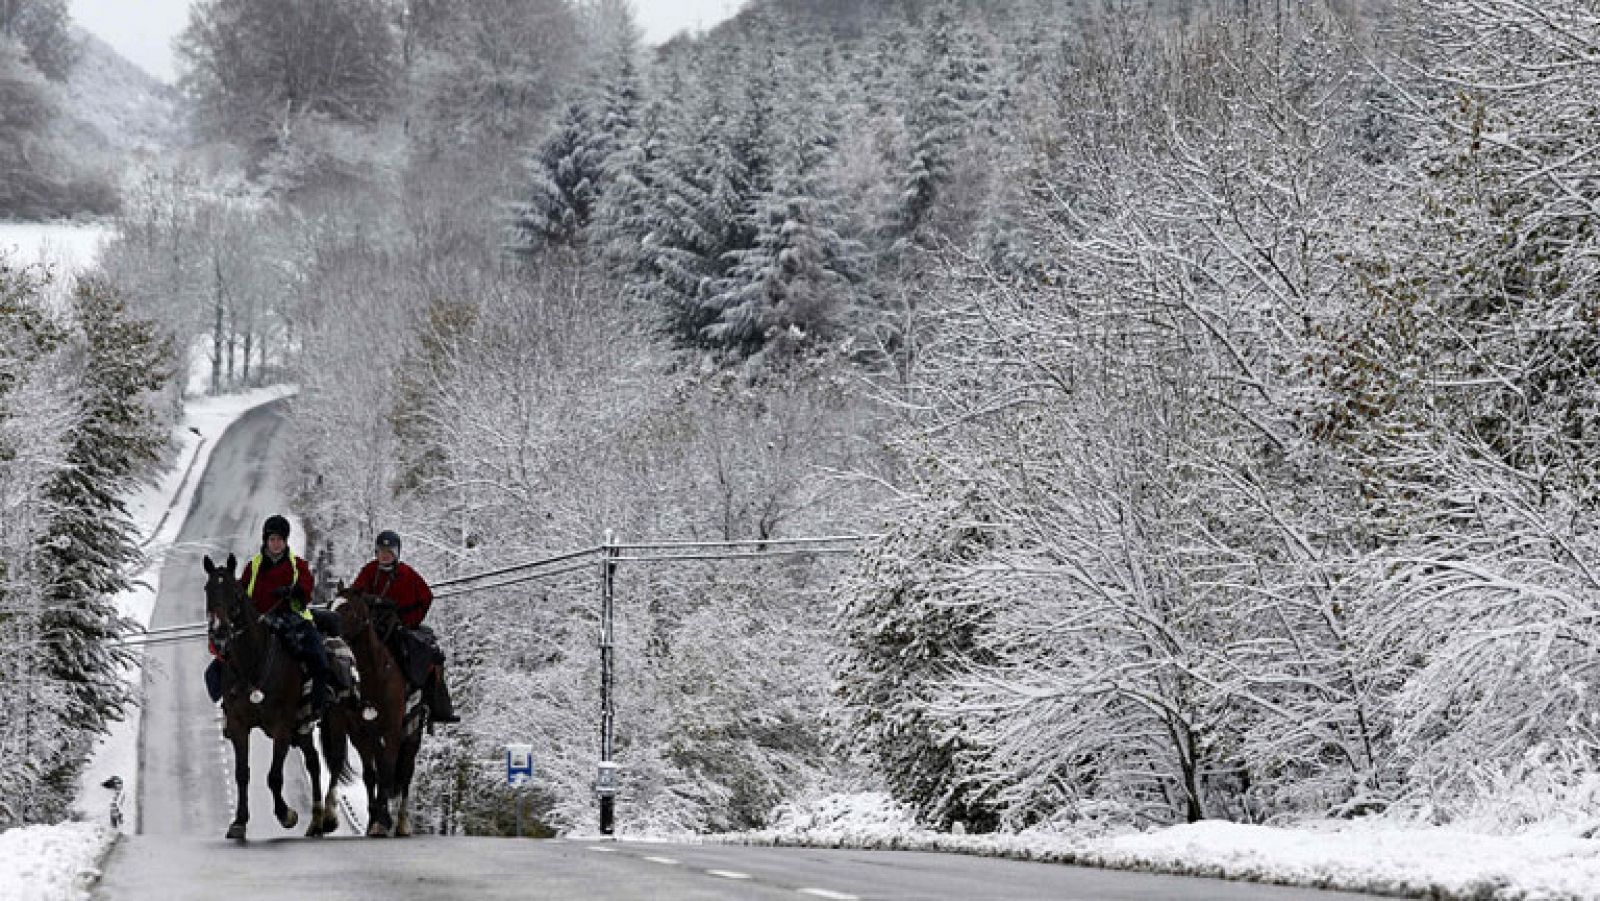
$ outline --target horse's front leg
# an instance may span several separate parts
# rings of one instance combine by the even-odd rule
[[[325,814],[321,789],[321,769],[319,756],[310,732],[298,735],[296,742],[301,751],[311,784],[311,812],[310,823],[305,834],[309,837],[321,836],[324,830]]]
[[[400,753],[397,757],[395,778],[392,791],[399,801],[394,835],[398,837],[409,837],[412,833],[408,807],[410,787],[414,774],[416,757],[420,748],[420,735],[406,736]]]
[[[390,809],[397,762],[397,742],[391,731],[376,739],[372,757],[372,766],[369,771],[370,779],[371,801],[369,805],[369,837],[387,837],[393,828],[394,822]]]
[[[248,804],[249,758],[248,728],[226,725],[223,732],[233,745],[236,792],[236,810],[234,818],[226,833],[226,838],[232,840],[244,840],[246,833],[246,829],[249,817]]]
[[[321,728],[321,735],[323,759],[328,771],[328,786],[323,805],[322,835],[337,831],[338,826],[338,788],[348,769],[348,745],[345,732],[334,725],[331,720],[325,720]]]
[[[267,781],[273,797],[275,815],[282,827],[286,829],[294,828],[298,822],[298,813],[286,804],[282,795],[283,777],[283,767],[290,744],[289,732],[291,727],[280,727],[273,731],[273,749],[271,766],[269,770]]]

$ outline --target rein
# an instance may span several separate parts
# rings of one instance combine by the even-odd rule
[[[228,603],[228,624],[223,646],[229,650],[218,655],[225,665],[234,675],[236,684],[246,684],[254,691],[262,691],[261,687],[276,660],[280,642],[274,640],[271,632],[260,617],[251,622],[244,607],[246,602],[240,585],[235,581]],[[253,679],[231,653],[238,639],[251,637],[253,633],[261,633],[265,639],[265,653],[260,656],[261,662]],[[260,642],[254,642],[247,646],[247,650],[258,651]]]

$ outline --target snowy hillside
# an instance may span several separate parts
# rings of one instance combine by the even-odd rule
[[[174,148],[180,140],[179,94],[119,54],[113,47],[91,34],[79,30],[82,56],[64,87],[63,114],[56,127],[73,139],[71,147],[98,152],[114,159],[154,155]]]

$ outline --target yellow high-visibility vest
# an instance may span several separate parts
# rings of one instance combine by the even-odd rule
[[[254,588],[263,563],[263,555],[258,552],[251,560],[252,575],[246,590],[247,597],[253,600]],[[309,609],[302,604],[298,604],[291,596],[290,601],[290,610],[308,621],[312,621],[313,617]],[[290,567],[293,574],[292,586],[298,583],[298,574],[297,559],[292,550],[287,550]]]

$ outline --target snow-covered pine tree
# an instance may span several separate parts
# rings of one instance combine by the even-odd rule
[[[594,219],[595,243],[601,247],[605,259],[614,272],[634,284],[641,284],[651,272],[651,263],[644,244],[645,237],[650,233],[649,216],[656,187],[655,174],[665,152],[664,123],[669,113],[667,105],[658,99],[650,99],[640,108],[638,126],[620,138],[615,151],[606,161],[604,175],[607,187],[600,200]]]
[[[584,101],[568,102],[560,119],[527,166],[531,182],[527,200],[515,207],[510,247],[514,251],[528,256],[553,247],[580,247],[586,240],[588,227],[600,194],[609,141],[605,132],[597,128]]]
[[[836,628],[840,648],[834,660],[834,693],[841,706],[836,724],[843,749],[872,762],[896,800],[910,807],[923,822],[945,829],[958,819],[977,831],[990,831],[1000,823],[994,804],[974,783],[979,771],[958,721],[939,717],[933,707],[943,698],[944,685],[975,661],[981,634],[988,624],[985,607],[963,596],[958,568],[990,560],[997,542],[993,512],[978,493],[953,486],[949,493],[915,509],[865,554],[856,572],[839,583]]]
[[[59,323],[47,312],[41,296],[48,275],[32,269],[17,270],[0,258],[0,509],[6,512],[0,519],[0,683],[9,687],[0,697],[0,827],[58,819],[68,798],[45,784],[39,761],[55,761],[72,731],[61,725],[61,684],[44,677],[41,621],[49,604],[41,537],[57,509],[44,490],[67,466],[67,450],[73,419],[71,375],[59,351],[67,336]]]
[[[48,605],[40,624],[44,649],[43,676],[65,687],[63,721],[78,735],[43,775],[52,789],[68,794],[94,735],[104,731],[109,720],[118,719],[133,697],[119,670],[132,655],[111,645],[130,627],[114,605],[114,595],[129,587],[125,566],[138,557],[135,531],[121,497],[160,459],[167,437],[147,402],[171,377],[172,350],[153,323],[132,318],[115,292],[101,281],[81,280],[73,295],[74,324],[69,347],[74,367],[81,372],[75,425],[67,456],[69,466],[50,480],[45,493],[56,513],[40,537]]]
[[[751,220],[755,235],[753,246],[726,254],[733,268],[709,288],[708,304],[717,310],[717,320],[705,329],[707,338],[719,345],[753,354],[778,334],[790,341],[803,341],[828,331],[841,312],[854,305],[861,247],[841,236],[837,225],[841,219],[836,199],[828,195],[823,171],[837,138],[815,84],[784,72],[790,91],[784,120],[791,128],[781,139],[772,187],[757,200]]]
[[[939,7],[927,23],[921,42],[920,53],[910,72],[909,96],[904,115],[909,144],[902,174],[900,194],[894,207],[888,213],[884,231],[894,247],[902,249],[914,240],[932,210],[953,167],[955,154],[971,127],[971,120],[980,103],[987,66],[974,35],[961,24],[957,13],[947,2]]]
[[[655,304],[665,332],[682,345],[716,349],[705,330],[716,322],[718,310],[707,303],[709,288],[730,269],[727,253],[751,247],[755,236],[749,219],[756,198],[769,183],[770,173],[763,165],[770,157],[770,100],[759,96],[770,82],[751,78],[740,53],[724,48],[713,59],[697,61],[693,79],[684,79],[687,96],[673,106],[664,128],[664,152],[652,165],[647,176],[654,189],[645,195],[637,223],[645,229],[641,251],[644,267],[634,284],[635,293]],[[720,83],[742,84],[744,95],[730,98],[715,88]]]
[[[585,247],[593,243],[591,223],[602,220],[600,244],[606,246],[614,212],[605,206],[605,194],[612,182],[634,173],[624,158],[634,148],[639,121],[642,92],[638,66],[639,31],[627,4],[606,0],[588,11],[587,39],[595,54],[589,85],[580,89],[564,108],[560,119],[527,163],[531,181],[526,199],[514,206],[510,250],[526,255],[557,247]]]
[[[669,330],[686,344],[717,349],[748,349],[747,329],[756,325],[740,321],[732,330],[715,329],[724,313],[723,303],[740,302],[718,290],[743,253],[757,247],[757,204],[772,189],[778,148],[776,111],[781,89],[779,54],[770,35],[755,47],[719,53],[712,76],[742,86],[724,116],[712,116],[713,127],[691,178],[662,181],[673,195],[667,208],[693,221],[687,229],[666,221],[654,234],[666,239],[656,257],[657,271],[668,287]],[[714,96],[715,106],[727,101]]]

